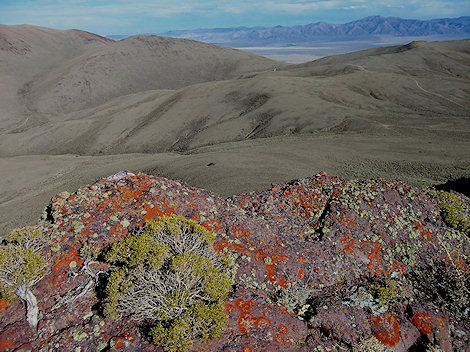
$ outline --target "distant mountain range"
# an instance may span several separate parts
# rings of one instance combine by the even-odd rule
[[[359,39],[368,39],[375,37],[391,36],[396,37],[426,37],[435,36],[444,39],[462,39],[470,37],[470,16],[451,18],[424,20],[405,19],[394,17],[371,16],[344,24],[334,24],[323,22],[288,27],[280,26],[269,28],[255,27],[249,28],[245,27],[185,30],[178,30],[158,34],[164,36],[190,39],[217,44],[251,44],[256,43],[260,44],[317,42]],[[117,40],[127,37],[126,35],[111,35],[107,37]]]

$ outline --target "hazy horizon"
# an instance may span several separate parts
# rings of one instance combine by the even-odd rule
[[[323,0],[315,1],[293,0],[258,1],[244,0],[235,2],[209,0],[197,1],[139,0],[134,1],[122,0],[71,0],[66,2],[59,0],[5,0],[0,3],[0,23],[5,25],[28,24],[58,29],[69,29],[74,28],[104,35],[159,33],[176,30],[188,30],[206,28],[263,27],[303,25],[318,22],[342,24],[370,16],[397,17],[409,19],[427,20],[435,18],[451,18],[464,16],[470,14],[470,2],[463,0],[440,0],[426,1],[416,0],[406,3],[396,0],[389,1],[381,0],[356,0],[352,1],[336,0]]]

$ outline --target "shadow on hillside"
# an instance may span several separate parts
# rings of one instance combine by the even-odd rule
[[[460,193],[465,195],[465,196],[470,198],[470,178],[462,177],[455,180],[447,181],[446,183],[442,184],[436,186],[436,189],[445,191],[449,191],[452,190]]]

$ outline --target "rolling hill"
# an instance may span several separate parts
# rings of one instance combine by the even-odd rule
[[[48,71],[47,79],[32,81],[29,93],[24,95],[31,114],[37,113],[48,121],[34,123],[34,119],[10,133],[4,133],[0,146],[2,155],[43,154],[80,154],[84,155],[138,153],[186,152],[205,146],[248,139],[320,133],[332,134],[351,133],[394,135],[410,135],[451,133],[462,140],[468,137],[470,58],[468,51],[470,40],[439,43],[414,42],[408,45],[373,49],[323,59],[301,65],[285,65],[233,50],[185,40],[137,37],[108,45],[98,53],[88,54],[67,70]],[[119,54],[123,47],[133,47],[132,55]],[[50,90],[50,77],[54,77],[56,82]],[[156,46],[148,50],[149,42]],[[211,61],[210,54],[219,59]],[[30,141],[19,145],[16,141]]]

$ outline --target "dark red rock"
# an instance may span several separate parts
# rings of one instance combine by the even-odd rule
[[[32,331],[27,324],[24,309],[20,301],[0,306],[0,351],[149,351],[158,350],[147,340],[139,323],[128,320],[114,320],[103,316],[99,289],[93,289],[95,283],[109,268],[100,255],[114,242],[150,219],[175,213],[195,220],[218,235],[213,247],[235,257],[235,291],[225,300],[229,324],[222,337],[215,341],[196,340],[192,348],[198,351],[345,351],[373,336],[395,351],[420,350],[436,346],[445,351],[464,350],[469,340],[469,320],[454,310],[453,303],[440,296],[438,287],[433,291],[429,286],[440,282],[432,268],[449,269],[449,280],[444,274],[441,283],[448,285],[457,264],[468,281],[469,239],[464,234],[448,227],[440,218],[439,209],[423,191],[401,182],[389,181],[351,181],[320,174],[314,177],[274,186],[268,190],[235,196],[225,200],[208,191],[194,188],[180,182],[139,174],[121,173],[82,188],[73,194],[58,194],[49,204],[43,225],[53,241],[43,254],[49,262],[47,275],[33,289],[41,312],[37,331]]]

